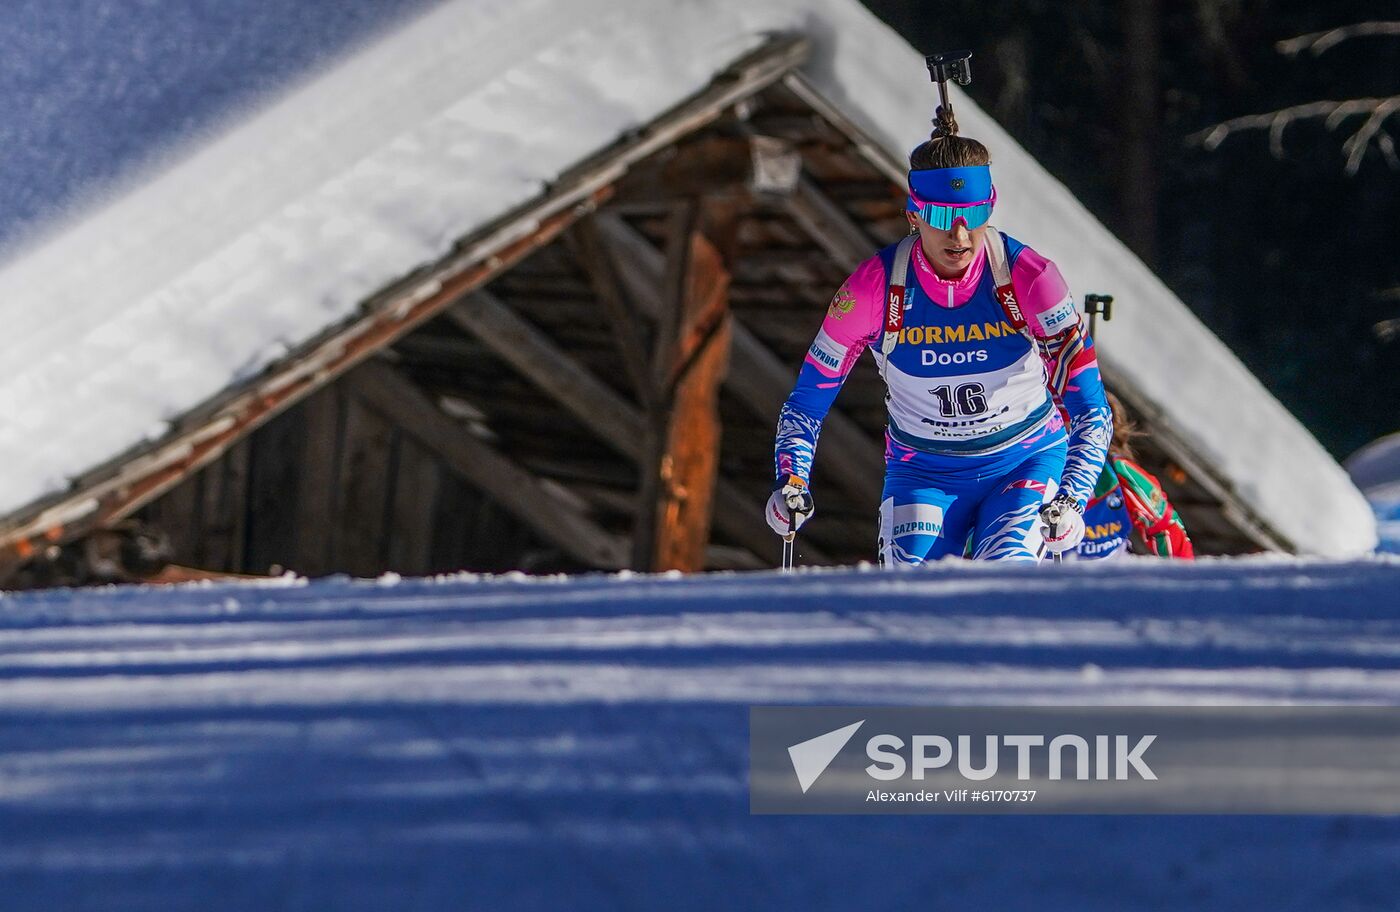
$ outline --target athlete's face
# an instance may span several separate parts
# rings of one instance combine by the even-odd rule
[[[948,230],[934,228],[911,211],[907,215],[911,225],[918,229],[923,250],[937,274],[944,279],[959,278],[967,269],[984,244],[986,229],[985,225],[970,231],[960,219]]]

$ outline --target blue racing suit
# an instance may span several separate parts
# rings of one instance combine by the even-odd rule
[[[794,477],[807,483],[822,422],[860,353],[870,347],[887,386],[886,476],[880,511],[879,554],[886,565],[912,565],[951,554],[962,555],[969,542],[975,559],[1037,561],[1044,550],[1038,508],[1062,488],[1083,506],[1089,499],[1107,453],[1112,420],[1093,349],[1068,289],[1055,264],[1003,234],[1015,295],[1025,319],[1025,331],[1017,331],[998,299],[984,244],[963,276],[951,281],[937,277],[918,243],[914,243],[906,280],[903,327],[890,354],[881,352],[887,293],[896,244],[861,264],[838,292],[804,362],[796,386],[779,415],[774,465],[779,485]]]

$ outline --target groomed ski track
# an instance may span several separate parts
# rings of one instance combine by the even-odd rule
[[[1180,565],[1144,560],[1116,566],[1010,569],[951,564],[912,574],[854,570],[696,577],[448,578],[48,592],[0,599],[0,909],[20,910],[959,908],[1281,910],[1395,909],[1400,867],[1400,819],[1263,817],[760,818],[747,814],[747,709],[750,704],[1400,703],[1400,559],[1336,563],[1262,558]]]

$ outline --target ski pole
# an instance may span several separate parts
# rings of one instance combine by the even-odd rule
[[[782,563],[781,568],[783,572],[789,572],[793,570],[796,531],[795,526],[795,511],[789,508],[789,531],[783,538]]]
[[[1052,522],[1048,525],[1050,536],[1053,539],[1057,537],[1057,522]],[[1062,563],[1062,553],[1058,551],[1054,551],[1052,554],[1052,561],[1054,564],[1058,564]]]

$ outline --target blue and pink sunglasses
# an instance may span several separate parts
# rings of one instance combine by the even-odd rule
[[[932,227],[941,230],[949,230],[961,219],[969,230],[980,227],[988,222],[996,202],[996,191],[992,185],[989,166],[915,170],[909,173],[909,194],[906,209],[915,213]]]

